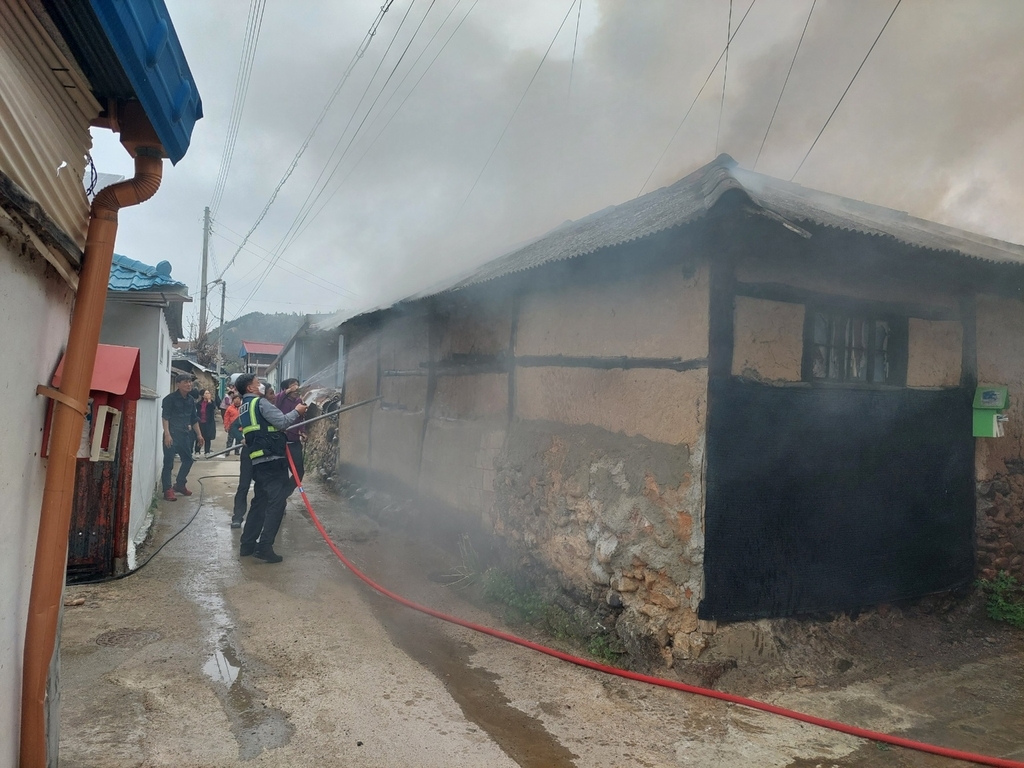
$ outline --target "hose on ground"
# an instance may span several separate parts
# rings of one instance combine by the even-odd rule
[[[720,700],[832,730],[861,738],[949,758],[997,768],[1024,768],[1024,762],[963,751],[878,732],[815,716],[734,694],[616,668],[554,649],[502,631],[447,614],[409,600],[378,584],[360,571],[341,551],[330,537],[314,510],[303,487],[299,485],[298,490],[314,525],[335,556],[360,580],[379,593],[413,610],[559,659],[576,665],[623,678]],[[288,454],[287,458],[294,478],[298,476],[292,457]]]
[[[137,573],[150,563],[169,543],[186,530],[197,517],[204,503],[205,487],[202,480],[220,478],[232,478],[237,479],[237,475],[207,475],[195,479],[200,484],[200,494],[195,512],[183,526],[167,539],[140,564],[135,568],[120,574],[88,580],[81,580],[75,581],[68,585],[73,587],[100,584],[121,580]]]

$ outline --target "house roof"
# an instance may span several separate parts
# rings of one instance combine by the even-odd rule
[[[277,343],[257,342],[243,340],[240,352],[238,357],[244,357],[249,354],[272,355],[276,356],[281,352],[285,345]]]
[[[182,356],[178,352],[172,355],[171,363],[172,369],[176,368],[180,370],[184,371],[184,367],[189,367],[193,369],[212,374],[217,374],[213,368],[209,368],[190,358]]]
[[[303,322],[293,335],[282,347],[278,354],[278,359],[273,362],[268,369],[268,373],[276,368],[277,364],[285,354],[295,343],[300,338],[320,331],[316,324],[330,317],[330,315],[324,314],[305,314]]]
[[[811,189],[739,167],[729,155],[724,155],[673,184],[617,206],[613,206],[557,228],[538,240],[484,265],[451,287],[458,289],[554,261],[568,259],[634,240],[694,221],[707,214],[727,191],[740,189],[759,208],[790,221],[805,222],[878,236],[887,236],[905,244],[930,250],[956,253],[964,257],[999,263],[1024,264],[1024,247],[914,217],[906,213]]]
[[[957,254],[967,259],[1024,266],[1024,246],[945,226],[898,211],[815,190],[741,168],[729,155],[723,155],[669,186],[556,227],[543,236],[480,266],[469,274],[403,299],[407,301],[460,289],[554,262],[578,257],[696,221],[706,215],[727,191],[738,190],[747,196],[758,211],[807,236],[795,223],[805,222],[892,239],[914,247]],[[322,330],[333,328],[356,316],[387,308],[383,306],[359,312],[339,312],[316,326]]]
[[[203,117],[202,102],[164,0],[94,0],[68,3],[57,0],[41,0],[89,81],[95,95],[102,102],[109,98],[127,100],[138,99],[172,162],[177,163],[187,152],[195,122]]]
[[[154,267],[115,253],[113,259],[108,286],[108,291],[121,292],[141,291],[177,294],[183,302],[189,300],[187,286],[171,277],[172,266],[166,261],[162,261]]]
[[[154,267],[118,254],[114,254],[108,285],[108,302],[119,302],[152,307],[162,309],[172,340],[180,339],[183,334],[182,323],[182,311],[183,303],[192,301],[187,286],[171,277],[171,265],[164,260]]]

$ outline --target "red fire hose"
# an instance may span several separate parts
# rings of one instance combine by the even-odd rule
[[[298,489],[313,523],[333,553],[355,576],[377,592],[409,608],[445,621],[584,667],[619,677],[716,699],[800,721],[861,738],[982,765],[1004,768],[1024,768],[1024,762],[952,749],[870,730],[818,717],[737,695],[620,669],[556,650],[505,632],[452,616],[408,600],[378,584],[360,571],[341,551],[331,539],[312,506],[301,484]],[[295,465],[290,454],[286,452],[293,476],[298,477]]]

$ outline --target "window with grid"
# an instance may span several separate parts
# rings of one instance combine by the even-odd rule
[[[905,357],[905,319],[873,316],[865,313],[808,308],[808,324],[805,334],[805,379],[814,381],[853,382],[880,384],[901,384],[902,361]]]

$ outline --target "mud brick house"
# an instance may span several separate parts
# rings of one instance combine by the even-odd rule
[[[1020,575],[1024,545],[1024,306],[1021,302],[1024,248],[745,171],[724,155],[675,184],[568,224],[490,264],[446,290],[355,317],[324,321],[343,335],[346,403],[381,395],[379,404],[341,415],[339,467],[377,484],[402,489],[497,534],[525,562],[552,572],[576,599],[619,606],[618,631],[653,637],[666,660],[699,656],[716,622],[852,609],[967,585],[979,570],[1006,569]],[[1009,387],[1009,410],[1003,438],[973,438],[972,403],[978,382]]]

